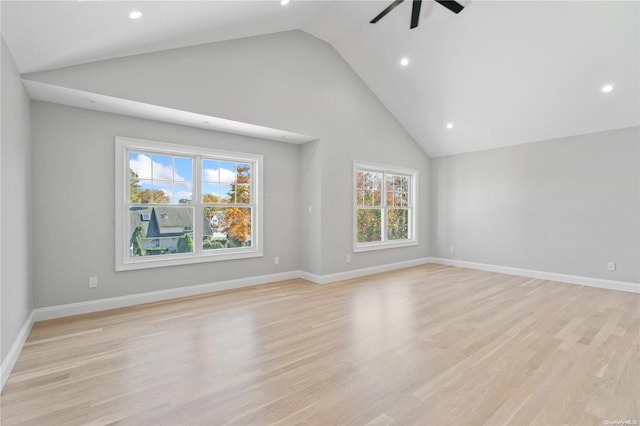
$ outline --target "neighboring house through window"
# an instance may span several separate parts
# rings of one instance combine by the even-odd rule
[[[116,137],[116,270],[123,270],[262,256],[261,233],[262,193],[261,188],[262,156],[140,140],[122,137]]]

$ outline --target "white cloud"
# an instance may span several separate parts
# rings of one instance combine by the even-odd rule
[[[153,180],[167,180],[169,181],[174,180],[173,173],[173,167],[169,165],[164,165],[154,161],[153,164],[150,156],[143,154],[138,154],[136,158],[130,159],[129,166],[139,177],[141,179],[151,179],[153,170]],[[175,180],[183,180],[185,179],[176,174]]]
[[[173,180],[173,170],[172,166],[162,165],[156,162],[153,162],[153,180]]]
[[[181,199],[191,199],[192,195],[192,193],[187,191],[178,191],[174,193],[174,196],[172,200],[173,202],[177,202]]]
[[[204,169],[203,172],[204,176],[204,180],[209,182],[232,183],[235,181],[235,174],[233,171],[223,168],[219,169]],[[218,181],[218,173],[220,173],[220,178]]]
[[[129,164],[130,169],[134,171],[140,178],[151,178],[151,159],[149,156],[142,154],[138,154],[137,158],[130,159]]]

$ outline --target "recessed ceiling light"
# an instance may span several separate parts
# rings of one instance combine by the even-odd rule
[[[288,4],[290,0],[281,0],[281,5],[283,5],[283,6]]]
[[[400,64],[403,66],[407,66],[409,63],[409,59],[405,57],[401,59]]]
[[[142,17],[142,12],[135,10],[137,11],[134,11],[130,12],[129,17],[130,19],[135,20],[136,20]]]
[[[604,93],[608,93],[612,91],[613,90],[613,86],[610,84],[605,84],[601,89],[602,92]]]
[[[448,129],[452,129],[453,127],[453,123],[450,122],[446,124],[446,128]]]

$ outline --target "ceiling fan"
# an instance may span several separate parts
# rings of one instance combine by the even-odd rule
[[[418,26],[419,17],[422,0],[413,0],[413,3],[410,28],[412,29]],[[453,12],[457,14],[463,10],[464,6],[457,2],[452,0],[434,0],[438,3],[442,5]],[[376,23],[390,12],[401,3],[405,0],[396,0],[386,8],[378,15],[369,22],[371,23]]]

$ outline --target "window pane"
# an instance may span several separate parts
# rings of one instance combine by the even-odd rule
[[[380,206],[382,197],[381,198],[382,190],[382,173],[363,171],[362,173],[364,197],[364,205],[371,206]]]
[[[371,205],[374,206],[381,206],[382,200],[381,196],[382,194],[381,190],[380,189],[372,192],[372,201]]]
[[[232,187],[233,197],[230,197],[231,201],[238,204],[250,204],[250,189],[249,185],[233,185]]]
[[[151,168],[152,161],[150,156],[144,154],[138,153],[129,153],[129,167],[131,172],[135,173],[135,176],[141,179],[151,179],[152,175],[151,174],[152,166]]]
[[[174,182],[174,195],[173,202],[176,202],[180,204],[191,204],[193,201],[192,186],[192,182]]]
[[[388,209],[387,228],[387,236],[389,240],[408,239],[408,209]]]
[[[134,257],[158,255],[168,255],[178,253],[193,253],[193,207],[164,206],[160,207],[145,207],[137,206],[129,208],[129,233],[130,237],[129,244],[129,256]]]
[[[173,158],[168,156],[164,156],[154,155],[152,158],[153,162],[152,165],[152,178],[155,180],[173,180]]]
[[[203,249],[207,250],[242,247],[252,247],[252,213],[251,208],[247,207],[238,208],[216,207],[203,207]]]
[[[129,202],[137,204],[147,204],[151,203],[162,204],[189,204],[193,202],[192,193],[193,160],[188,158],[136,153],[129,153]]]
[[[409,177],[405,176],[397,176],[395,196],[395,206],[399,206],[406,207],[408,206],[408,189]]]
[[[381,209],[357,209],[357,239],[358,243],[376,241],[381,241]]]
[[[386,200],[386,205],[389,206],[394,206],[395,199],[394,198],[394,180],[392,175],[387,175],[385,184]]]
[[[386,186],[387,206],[399,206],[404,207],[408,206],[408,188],[409,176],[404,176],[392,175],[388,174],[386,180]]]
[[[130,171],[129,182],[129,197],[131,203],[148,203],[150,200],[143,200],[144,190],[150,190],[152,186],[151,180],[141,180],[132,176],[134,176],[132,171]],[[148,197],[150,197],[150,193],[148,193]]]
[[[160,181],[153,180],[153,185],[152,198],[150,202],[158,204],[168,204],[172,203],[173,193],[172,182]]]
[[[232,203],[235,196],[235,194],[232,190],[232,185],[222,184],[219,185],[218,194],[219,199],[218,202],[221,203]]]
[[[409,197],[408,193],[404,192],[400,194],[400,202],[399,206],[406,207],[410,206],[409,205],[408,200],[409,202]]]
[[[221,161],[220,164],[220,183],[230,184],[235,183],[236,177],[236,167],[235,163],[231,162],[227,162]]]
[[[147,204],[153,202],[153,182],[150,180],[139,180],[136,185],[131,181],[130,188],[130,201],[133,203]]]
[[[215,183],[203,183],[203,190],[202,188],[203,196],[203,203],[220,203],[220,193],[219,184]]]
[[[238,163],[236,166],[237,179],[237,183],[242,184],[251,184],[251,164]]]
[[[189,158],[174,158],[174,181],[186,181],[193,182],[193,160]]]
[[[362,189],[364,184],[364,172],[360,170],[357,170],[356,173],[356,188],[358,189]]]
[[[205,182],[210,182],[214,183],[219,182],[219,162],[214,160],[202,160],[203,180]]]

